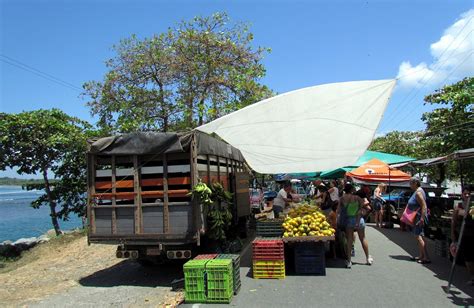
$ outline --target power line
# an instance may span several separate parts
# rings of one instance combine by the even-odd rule
[[[441,83],[442,84],[447,81],[462,64],[467,61],[474,52],[472,52],[466,56],[447,76]],[[400,120],[399,120],[395,126],[399,125],[403,120],[403,118]],[[407,128],[411,128],[414,124],[416,122],[414,122]],[[415,108],[411,109],[414,111],[415,109],[417,110],[420,108],[416,108],[416,105]]]
[[[12,58],[3,54],[0,54],[1,58],[0,59],[3,62],[18,68],[36,75],[47,80],[63,86],[76,91],[80,92],[84,91],[81,88],[59,78],[47,73],[33,67],[22,62]]]
[[[452,70],[451,71],[444,80],[440,82],[442,84],[448,80],[456,70],[474,54],[474,51],[472,51]],[[421,89],[431,80],[434,75],[434,73],[431,78],[426,81],[422,87],[418,89],[414,96],[411,97],[411,99],[401,103],[398,107],[403,106],[401,105],[406,105],[412,101],[416,96]],[[394,125],[395,127],[399,125],[405,119],[401,117],[399,121]],[[412,112],[419,109],[419,106],[413,106],[411,109]],[[391,119],[393,120],[397,119],[398,115],[397,113],[394,118],[392,115]],[[414,121],[408,128],[412,127],[415,123]],[[389,121],[390,118],[384,121]]]
[[[437,59],[441,59],[458,37],[474,17],[474,16],[469,18],[465,24],[459,31],[454,38],[450,43],[443,51]],[[432,71],[433,73],[431,77],[430,78],[423,86],[419,88],[417,92],[412,98],[416,96],[416,95],[419,91],[424,86],[432,79],[435,74],[434,73],[441,65],[441,63],[447,62],[449,60],[449,56],[445,61],[438,61]],[[395,109],[392,114],[393,115],[386,120],[392,120],[394,116],[397,117],[397,113],[396,112],[401,105],[402,105],[404,101],[408,99],[412,93],[417,89],[413,88],[409,93]],[[420,68],[420,69],[407,74],[403,75],[402,76],[397,78],[397,80],[402,79],[419,71],[423,69],[424,68]],[[459,44],[460,45],[464,42],[469,35],[474,31],[472,29],[464,38]],[[420,81],[422,83],[428,73],[428,71],[427,70]],[[450,55],[454,52],[455,49],[452,49]]]

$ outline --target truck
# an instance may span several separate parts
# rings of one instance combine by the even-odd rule
[[[201,204],[192,198],[190,192],[199,181],[209,184],[217,182],[233,194],[232,228],[245,228],[250,213],[249,194],[249,173],[244,158],[239,150],[219,139],[198,131],[185,133],[168,133],[146,132],[125,134],[90,140],[87,155],[88,190],[87,195],[88,243],[110,244],[117,245],[116,257],[120,258],[135,259],[144,264],[154,261],[163,261],[173,259],[191,259],[201,245],[207,229],[207,220]]]

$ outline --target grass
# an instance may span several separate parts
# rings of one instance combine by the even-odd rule
[[[41,258],[44,250],[46,251],[58,248],[79,238],[81,238],[87,235],[87,229],[78,229],[72,232],[63,234],[56,236],[49,234],[50,238],[48,242],[41,243],[29,250],[23,252],[20,257],[11,258],[1,257],[0,255],[0,274],[3,273],[9,272]]]

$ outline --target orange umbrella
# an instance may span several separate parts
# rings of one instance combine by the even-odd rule
[[[364,181],[391,182],[398,182],[409,181],[411,177],[410,175],[397,169],[391,167],[387,164],[377,159],[372,159],[365,164],[351,171],[346,173],[346,175],[356,179]]]

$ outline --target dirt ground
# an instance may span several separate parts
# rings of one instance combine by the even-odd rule
[[[146,306],[174,306],[182,300],[182,292],[171,292],[170,282],[181,275],[179,267],[167,267],[166,270],[158,268],[146,269],[132,261],[117,259],[115,255],[115,245],[87,245],[87,237],[82,234],[68,234],[44,243],[25,253],[21,259],[8,265],[0,271],[0,303],[7,306],[28,306],[45,305],[50,302],[47,306],[77,306],[79,302],[85,303],[94,296],[105,304],[117,303],[118,297],[114,295],[114,287],[121,294],[128,295],[119,299],[120,306],[130,306],[138,304],[146,304]],[[114,298],[107,299],[108,294]],[[61,295],[68,294],[67,298]]]

